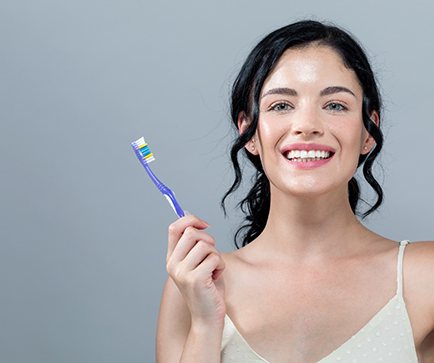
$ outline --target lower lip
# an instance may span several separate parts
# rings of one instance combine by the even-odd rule
[[[320,167],[326,164],[332,159],[334,155],[333,155],[327,159],[322,159],[313,161],[309,161],[303,162],[304,161],[297,162],[299,161],[293,161],[286,158],[285,158],[288,163],[295,168],[304,170],[307,169],[312,169]]]

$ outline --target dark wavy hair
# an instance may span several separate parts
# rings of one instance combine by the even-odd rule
[[[245,220],[235,234],[234,241],[237,248],[247,245],[259,235],[265,227],[270,209],[270,190],[269,181],[264,172],[259,156],[248,153],[243,146],[254,136],[257,126],[259,115],[259,99],[264,82],[286,50],[292,48],[303,48],[313,43],[330,47],[336,51],[341,57],[345,66],[355,72],[363,91],[362,119],[365,127],[376,143],[375,147],[367,154],[359,156],[358,167],[363,166],[363,176],[375,192],[377,196],[375,203],[364,213],[358,213],[358,203],[360,199],[360,188],[358,182],[354,176],[348,183],[348,196],[350,205],[354,214],[364,218],[378,208],[383,200],[383,190],[372,174],[372,166],[383,145],[383,136],[381,131],[370,117],[372,112],[377,111],[379,118],[381,114],[381,99],[374,75],[364,50],[352,36],[338,27],[311,20],[305,20],[288,25],[274,31],[268,35],[258,43],[248,56],[239,73],[232,87],[231,102],[231,119],[237,130],[239,115],[243,112],[248,116],[251,122],[244,132],[235,139],[231,149],[230,155],[235,175],[234,181],[232,185],[222,198],[221,205],[226,216],[225,202],[227,197],[240,186],[242,179],[242,174],[238,158],[239,151],[244,150],[245,155],[255,168],[254,185],[247,194],[238,204],[245,216]],[[241,245],[237,242],[241,234]]]

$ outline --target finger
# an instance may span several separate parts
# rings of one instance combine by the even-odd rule
[[[219,253],[212,252],[206,256],[204,260],[200,263],[194,271],[199,274],[213,274],[213,278],[214,276],[214,271],[221,271],[216,273],[218,274],[216,275],[220,276],[225,267],[225,264],[223,259]]]
[[[195,246],[199,241],[205,242],[211,246],[215,246],[215,242],[213,238],[209,234],[204,231],[198,230],[193,227],[188,226],[176,245],[172,253],[169,257],[173,264],[184,260],[187,255]]]
[[[188,253],[186,257],[182,260],[181,264],[183,269],[187,271],[191,271],[195,269],[210,253],[214,253],[219,254],[215,247],[204,241],[200,240],[195,245]]]
[[[213,271],[212,275],[212,279],[214,280],[218,280],[223,273],[224,269],[224,268],[220,269],[217,269]]]
[[[169,226],[168,235],[168,251],[167,256],[169,257],[172,253],[177,243],[187,227],[190,226],[194,227],[198,229],[204,229],[208,227],[208,223],[204,221],[193,215],[188,215],[179,219],[174,222]]]
[[[187,227],[194,227],[197,229],[204,229],[208,227],[208,223],[193,215],[188,215],[179,219],[172,223],[169,227],[169,235],[168,242],[169,252],[172,252],[176,244],[180,238],[183,234]]]

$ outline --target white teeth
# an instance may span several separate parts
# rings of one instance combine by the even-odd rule
[[[323,159],[328,158],[330,157],[330,153],[329,151],[317,150],[308,150],[310,151],[304,150],[291,150],[291,151],[287,153],[287,158],[291,160],[292,159]]]

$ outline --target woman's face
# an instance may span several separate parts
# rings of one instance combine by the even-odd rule
[[[266,80],[261,91],[259,120],[255,136],[246,146],[249,151],[260,156],[265,173],[273,186],[286,193],[299,194],[321,194],[339,188],[346,190],[348,182],[355,173],[360,154],[369,152],[374,143],[364,126],[362,120],[362,89],[353,70],[346,68],[340,56],[331,47],[312,45],[305,48],[288,50],[282,55],[275,68]],[[239,125],[241,132],[248,122],[241,117]],[[377,114],[372,116],[377,122]]]

